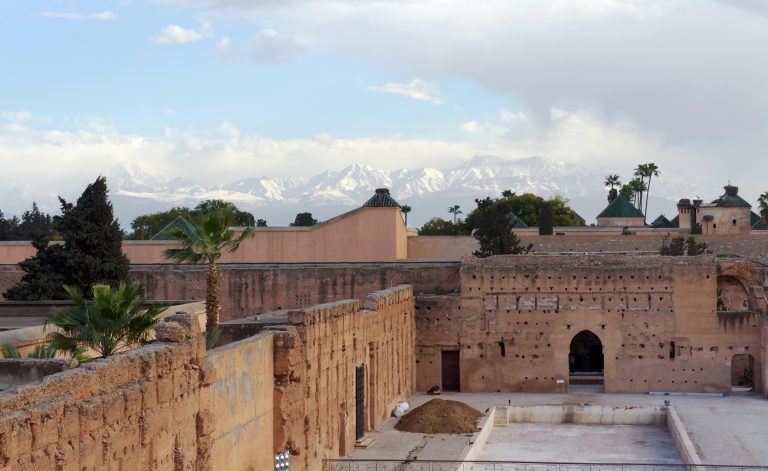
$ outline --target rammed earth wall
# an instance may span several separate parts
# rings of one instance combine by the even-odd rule
[[[339,301],[289,313],[290,326],[276,328],[275,351],[275,451],[289,449],[294,456],[291,469],[313,471],[322,469],[322,459],[339,457],[350,453],[354,449],[356,418],[356,368],[363,368],[364,414],[364,430],[372,430],[389,418],[397,402],[407,400],[413,394],[415,386],[414,365],[414,300],[411,286],[400,286],[371,294],[363,301]]]
[[[19,470],[72,470],[85,471],[111,469],[151,470],[272,469],[273,463],[271,451],[272,433],[272,336],[268,334],[254,337],[206,355],[197,323],[188,313],[170,317],[157,328],[159,342],[108,358],[95,361],[0,394],[0,468]],[[261,451],[255,454],[253,446],[261,446]]]

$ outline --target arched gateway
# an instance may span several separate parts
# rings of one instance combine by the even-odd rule
[[[599,337],[589,330],[583,330],[574,336],[570,344],[569,364],[570,384],[603,384],[604,363],[603,346]]]

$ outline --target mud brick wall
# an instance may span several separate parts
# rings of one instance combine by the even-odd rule
[[[272,469],[272,335],[264,334],[206,353],[197,321],[188,313],[168,317],[156,330],[158,341],[150,345],[86,364],[0,394],[0,469],[27,470],[216,470]]]
[[[273,338],[271,334],[261,334],[208,351],[206,362],[207,368],[214,373],[214,380],[202,399],[210,398],[208,410],[215,424],[210,434],[212,470],[270,470],[274,467],[272,450],[273,442]]]
[[[388,419],[397,402],[407,400],[414,392],[414,300],[411,286],[400,286],[370,294],[363,303],[353,300],[334,302],[288,313],[291,326],[275,326],[275,453],[289,449],[293,456],[291,469],[313,471],[322,469],[322,459],[335,458],[350,453],[354,447],[356,418],[356,367],[364,367],[364,386],[365,430],[371,430]]]
[[[461,273],[461,295],[445,296],[417,296],[417,390],[441,384],[441,351],[459,350],[461,391],[473,392],[514,391],[558,391],[557,380],[569,381],[569,356],[571,339],[581,331],[588,330],[600,337],[604,354],[605,387],[607,392],[688,391],[730,391],[731,363],[735,354],[751,354],[757,359],[761,357],[761,303],[753,299],[750,305],[753,309],[741,312],[717,312],[718,285],[726,274],[742,280],[744,293],[750,291],[750,281],[727,266],[718,266],[712,256],[682,257],[589,255],[585,256],[512,256],[465,260]],[[765,296],[761,286],[751,286],[761,295],[763,304]]]
[[[531,243],[533,252],[581,252],[621,252],[646,251],[657,252],[662,244],[664,235],[645,235],[631,236],[594,234],[590,235],[542,236],[518,233],[523,245]],[[420,236],[408,238],[408,258],[415,260],[459,260],[463,257],[471,255],[479,247],[476,239],[470,236]],[[768,232],[767,234],[704,236],[696,236],[697,240],[708,243],[716,255],[737,255],[757,260],[763,263],[768,263]],[[689,234],[671,233],[671,237],[682,235],[688,238]]]
[[[280,309],[303,308],[318,304],[347,299],[364,300],[368,293],[403,284],[411,284],[416,292],[441,293],[455,292],[458,288],[459,263],[410,263],[271,264],[220,265],[221,281],[222,321],[247,317]],[[150,299],[163,300],[205,300],[205,280],[207,268],[200,266],[158,265],[136,265],[131,268],[130,276],[145,286]],[[0,266],[0,295],[20,279],[21,273],[16,266]]]

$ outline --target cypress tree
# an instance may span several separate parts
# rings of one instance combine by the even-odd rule
[[[36,255],[22,262],[20,266],[25,273],[20,283],[5,293],[6,298],[18,300],[67,299],[63,284],[74,287],[87,294],[94,283],[114,284],[127,278],[129,261],[122,251],[122,231],[114,218],[112,206],[107,197],[108,192],[105,177],[100,177],[87,187],[74,205],[59,197],[63,214],[55,220],[55,230],[62,236],[63,244],[48,245],[48,237],[40,237],[32,242],[39,251]]]

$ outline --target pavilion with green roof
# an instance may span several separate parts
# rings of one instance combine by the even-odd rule
[[[619,194],[597,217],[597,225],[605,227],[641,227],[645,226],[645,215],[628,200]]]

